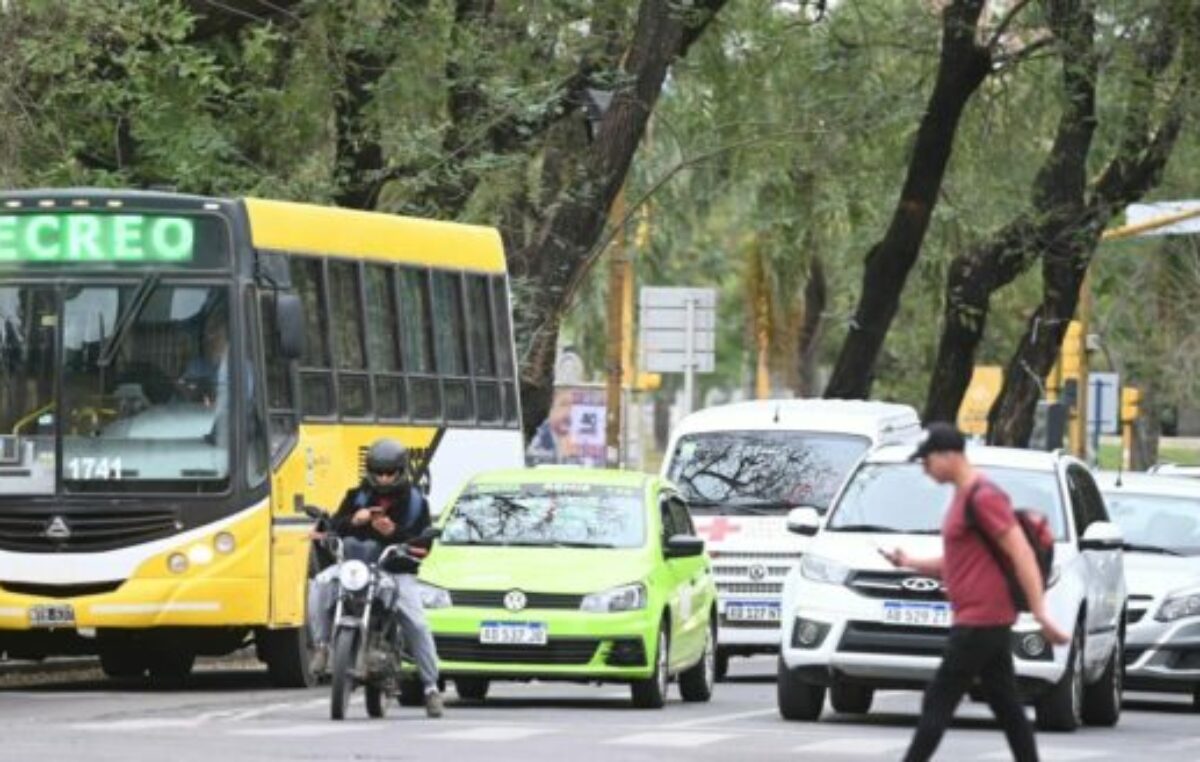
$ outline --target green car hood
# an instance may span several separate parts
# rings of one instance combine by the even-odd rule
[[[642,580],[650,574],[653,564],[645,548],[619,549],[587,549],[479,546],[450,546],[438,544],[421,567],[420,580],[449,590],[518,590],[535,592],[587,594]]]

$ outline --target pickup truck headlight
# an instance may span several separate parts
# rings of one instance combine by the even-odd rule
[[[1186,617],[1200,615],[1200,590],[1192,589],[1174,593],[1167,597],[1156,614],[1155,619],[1161,622],[1171,622]]]
[[[840,585],[845,583],[851,574],[850,567],[827,558],[806,554],[801,558],[800,570],[803,577],[812,581],[829,584]]]

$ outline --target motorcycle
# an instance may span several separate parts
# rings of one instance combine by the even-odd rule
[[[404,665],[415,666],[405,642],[399,619],[391,613],[393,597],[398,594],[393,577],[383,569],[390,558],[405,557],[419,564],[429,552],[425,548],[405,543],[386,546],[378,558],[370,562],[345,558],[340,538],[329,536],[323,541],[337,559],[337,592],[331,643],[331,694],[330,713],[333,720],[344,719],[353,692],[361,686],[364,690],[367,713],[372,718],[384,717],[388,701],[399,697],[404,705],[405,689],[413,680],[405,676]],[[420,541],[434,539],[441,533],[431,528],[418,537]]]

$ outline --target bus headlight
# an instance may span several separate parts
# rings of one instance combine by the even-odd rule
[[[341,564],[338,574],[340,587],[345,590],[351,592],[357,592],[365,588],[370,580],[370,571],[366,564],[357,560],[350,560]]]
[[[213,546],[218,553],[225,554],[230,554],[236,549],[236,540],[233,534],[226,532],[220,532],[214,537]]]
[[[187,557],[182,553],[173,553],[168,557],[167,562],[168,569],[172,572],[177,574],[181,574],[187,571],[189,564]]]

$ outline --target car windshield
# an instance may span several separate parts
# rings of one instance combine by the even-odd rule
[[[833,511],[825,529],[832,531],[865,531],[862,527],[870,527],[872,531],[923,534],[938,534],[954,493],[952,485],[939,485],[923,473],[919,465],[906,463],[898,464],[866,464],[854,474]],[[1065,524],[1058,482],[1054,472],[998,467],[982,468],[986,476],[1009,495],[1014,507],[1035,509],[1045,515],[1057,539],[1065,540]]]
[[[443,528],[441,543],[445,545],[508,545],[592,548],[630,548],[643,546],[645,539],[645,500],[643,489],[584,484],[535,484],[514,485],[476,485],[467,489],[456,501]]]
[[[150,274],[141,280],[110,285],[26,286],[0,288],[0,474],[0,494],[53,494],[59,472],[64,490],[80,492],[177,491],[221,491],[227,486],[230,466],[229,303],[224,287],[169,284]],[[58,436],[61,440],[61,469],[57,462]]]
[[[789,431],[726,431],[690,435],[681,438],[676,447],[668,475],[680,487],[692,510],[698,513],[711,512],[756,514],[765,512],[783,514],[792,507],[803,505],[825,510],[847,474],[871,443],[865,436]]]
[[[1104,495],[1110,518],[1120,526],[1126,542],[1132,550],[1144,550],[1148,552],[1160,552],[1164,550],[1183,555],[1195,556],[1200,555],[1200,499],[1158,495],[1137,494],[1121,491],[1111,491]]]

